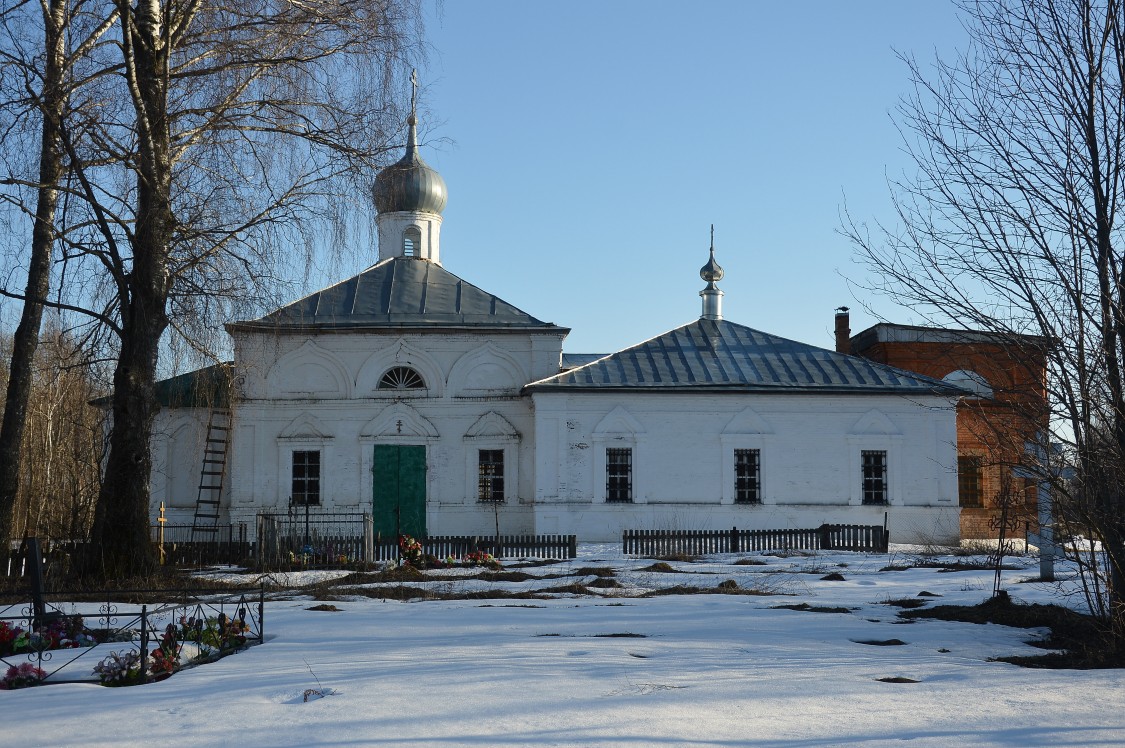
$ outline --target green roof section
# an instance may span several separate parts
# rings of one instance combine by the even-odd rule
[[[164,408],[229,408],[233,366],[232,362],[221,363],[158,381],[155,386],[157,403]]]
[[[510,329],[516,331],[539,330],[566,334],[568,329],[538,319],[446,270],[439,264],[419,258],[394,257],[382,261],[353,277],[317,292],[255,320],[228,323],[227,330],[360,330],[406,328],[426,329],[469,328]]]

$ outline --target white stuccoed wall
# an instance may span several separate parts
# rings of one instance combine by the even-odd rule
[[[520,396],[522,385],[557,373],[562,336],[499,333],[275,335],[241,332],[234,338],[243,399],[236,406],[225,501],[226,519],[253,525],[258,511],[287,511],[292,449],[322,450],[322,511],[366,512],[372,503],[372,455],[375,442],[427,445],[427,523],[430,534],[492,534],[495,530],[494,506],[476,502],[477,449],[505,449],[507,502],[499,508],[501,533],[574,533],[584,541],[618,542],[623,529],[812,528],[824,523],[881,524],[887,511],[894,542],[921,542],[956,538],[958,527],[955,412],[949,399],[862,395],[785,395],[543,392]],[[207,412],[175,409],[161,412],[154,442],[153,517],[160,499],[169,503],[169,522],[191,524]],[[634,504],[605,504],[605,448],[624,445],[634,449]],[[763,504],[734,505],[733,449],[761,449]],[[860,452],[866,448],[888,451],[889,506],[861,506]],[[386,369],[396,364],[413,365],[430,385],[424,393],[376,391],[375,386]]]
[[[236,337],[236,360],[245,378],[236,412],[230,469],[231,521],[252,523],[259,510],[286,512],[289,498],[290,454],[293,449],[322,449],[322,511],[370,511],[372,500],[372,456],[374,443],[427,445],[427,523],[430,534],[493,534],[496,523],[493,506],[477,502],[476,463],[479,449],[505,449],[506,501],[500,509],[501,533],[533,533],[530,499],[534,494],[533,422],[530,398],[518,395],[523,384],[558,372],[562,334],[324,334],[314,337],[239,333]],[[388,392],[375,389],[381,375],[393,365],[410,365],[420,372],[429,386],[424,392]]]
[[[156,417],[151,442],[152,447],[153,467],[150,479],[150,515],[152,523],[156,523],[161,502],[165,503],[167,523],[171,525],[191,525],[193,521],[203,457],[208,411],[200,408],[161,409]],[[224,500],[229,501],[229,488],[224,486]]]
[[[623,529],[761,529],[814,528],[823,523],[881,524],[887,511],[892,540],[900,543],[956,538],[958,530],[955,411],[949,399],[859,395],[622,394],[541,392],[534,394],[536,459],[535,521],[537,532],[575,534],[587,541],[618,541]],[[605,448],[632,447],[634,504],[605,504]],[[734,505],[733,449],[761,449],[762,505]],[[864,506],[861,502],[860,451],[867,449],[888,451],[889,506]]]

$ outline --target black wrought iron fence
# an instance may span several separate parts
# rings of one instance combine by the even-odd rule
[[[577,540],[575,535],[502,535],[498,536],[431,536],[416,538],[422,546],[422,553],[439,559],[452,558],[463,558],[471,553],[485,552],[497,559],[510,558],[573,559],[577,554]],[[383,561],[399,558],[400,551],[397,539],[377,537],[374,548],[374,560]]]
[[[372,519],[370,513],[314,513],[299,511],[285,514],[259,514],[257,520],[257,540],[256,547],[258,564],[264,566],[292,563],[324,565],[375,561]]]
[[[625,530],[622,539],[624,554],[667,556],[680,554],[689,555],[775,550],[844,550],[887,553],[889,536],[884,526],[825,524],[817,528],[807,529],[773,529],[751,530],[733,528],[726,530]]]
[[[216,659],[264,641],[264,591],[223,593],[210,590],[136,590],[116,591],[122,595],[180,597],[178,603],[132,606],[115,603],[71,603],[47,602],[44,610],[37,612],[34,605],[22,603],[0,608],[0,687],[9,688],[60,682],[100,682],[106,685],[133,685],[163,679],[182,667]],[[89,593],[56,593],[50,595],[56,599],[79,598]]]
[[[206,533],[207,540],[199,533],[193,534],[192,524],[174,525],[155,525],[150,528],[151,537],[163,564],[179,566],[197,566],[221,564],[234,565],[245,563],[253,558],[253,545],[248,538],[248,529],[246,523],[217,525],[215,531]]]

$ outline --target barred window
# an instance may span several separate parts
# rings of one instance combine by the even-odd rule
[[[887,484],[887,451],[864,450],[861,454],[862,462],[862,478],[863,504],[886,504],[888,499]]]
[[[632,489],[632,448],[606,448],[606,502],[631,502],[633,498]]]
[[[958,456],[958,481],[959,503],[961,507],[979,507],[983,506],[982,486],[983,482],[983,459],[978,456]]]
[[[760,449],[734,449],[735,463],[735,503],[761,503],[760,462]]]
[[[320,498],[321,454],[319,450],[301,450],[292,452],[292,465],[291,500],[294,505],[305,506],[314,506],[320,504]]]
[[[478,501],[483,502],[504,502],[504,451],[500,449],[483,449],[478,451]]]

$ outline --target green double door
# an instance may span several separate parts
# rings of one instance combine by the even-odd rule
[[[419,538],[426,535],[426,447],[411,445],[375,445],[373,468],[373,514],[374,530],[385,538],[404,534]]]

